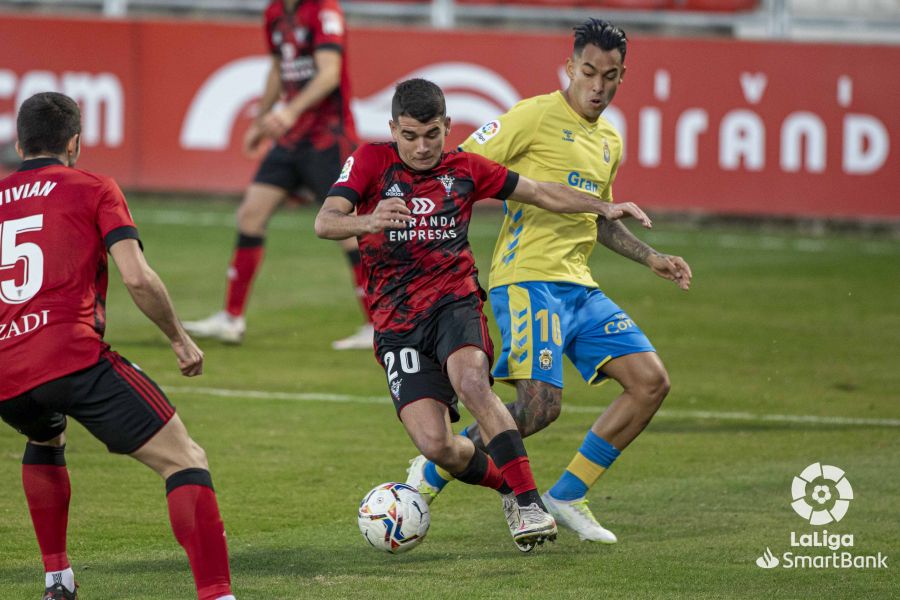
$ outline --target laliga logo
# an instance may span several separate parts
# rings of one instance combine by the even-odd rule
[[[820,463],[813,463],[804,469],[799,476],[794,477],[792,484],[792,497],[794,501],[791,505],[795,512],[813,525],[823,525],[842,520],[849,507],[849,501],[853,499],[853,490],[842,469],[831,465],[820,465]]]

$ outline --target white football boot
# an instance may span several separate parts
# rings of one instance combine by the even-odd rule
[[[372,325],[367,323],[359,327],[356,332],[345,338],[332,342],[332,348],[335,350],[348,350],[353,349],[368,350],[372,350],[374,346],[374,330]]]
[[[534,549],[536,544],[531,542],[520,542],[515,539],[516,534],[521,520],[517,500],[515,494],[511,492],[507,494],[501,494],[503,509],[507,523],[516,546],[521,552],[526,553]]]
[[[519,506],[519,523],[512,536],[518,547],[530,544],[542,544],[546,541],[555,541],[558,532],[556,523],[553,517],[536,503],[524,507]]]
[[[203,320],[182,322],[184,327],[193,337],[216,339],[229,344],[241,344],[246,328],[245,317],[234,317],[223,310]]]
[[[576,532],[581,540],[609,544],[617,543],[617,538],[615,534],[600,525],[588,507],[588,502],[585,497],[571,501],[564,501],[553,498],[548,491],[542,495],[542,499],[549,512],[553,515],[559,524]]]
[[[424,468],[428,461],[422,454],[409,461],[410,466],[407,470],[408,476],[405,483],[417,490],[429,506],[441,490],[429,484],[424,475]]]

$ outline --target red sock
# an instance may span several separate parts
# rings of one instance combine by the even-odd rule
[[[506,482],[513,490],[517,497],[525,493],[531,492],[537,489],[530,466],[529,460],[520,434],[518,430],[506,430],[493,437],[487,445],[489,454],[502,473]]]
[[[488,463],[487,470],[482,481],[478,484],[496,490],[503,488],[506,484],[504,476],[500,469],[494,464],[493,460],[488,457]]]
[[[25,494],[46,572],[59,571],[69,568],[70,564],[66,552],[66,543],[68,512],[71,493],[70,481],[64,458],[64,447],[40,446],[28,443],[26,447],[22,468],[22,478]]]
[[[215,495],[208,470],[194,468],[177,472],[166,480],[168,509],[173,532],[176,538],[186,551],[193,574],[199,600],[212,600],[231,593],[227,547],[224,528],[219,512]]]
[[[226,311],[233,316],[240,316],[244,313],[251,286],[264,255],[263,238],[240,235],[228,272],[228,285],[226,297]]]
[[[530,466],[529,458],[525,456],[513,460],[500,467],[499,470],[506,482],[517,496],[524,493],[537,489]]]
[[[371,323],[371,313],[365,296],[365,292],[367,283],[365,272],[361,260],[360,254],[358,250],[347,251],[347,256],[351,266],[356,294],[359,300],[362,311],[366,317],[367,321]]]

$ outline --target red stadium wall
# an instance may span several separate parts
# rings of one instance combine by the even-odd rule
[[[712,211],[717,213],[900,218],[900,167],[893,144],[900,138],[900,79],[888,76],[900,61],[900,47],[735,42],[635,37],[630,43],[625,81],[608,115],[625,138],[627,158],[615,186],[616,197],[663,209]],[[259,24],[53,19],[4,15],[0,25],[0,146],[14,140],[14,106],[35,91],[55,89],[77,97],[84,110],[84,154],[80,166],[114,175],[125,188],[238,192],[250,179],[256,163],[241,156],[239,146],[268,68]],[[366,140],[386,137],[392,83],[414,75],[433,79],[445,89],[453,122],[452,144],[521,98],[559,88],[570,41],[568,35],[358,29],[350,33],[349,56],[358,129]]]

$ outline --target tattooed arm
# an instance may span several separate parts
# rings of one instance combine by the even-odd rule
[[[598,241],[608,248],[625,257],[647,266],[656,274],[665,279],[675,282],[678,287],[685,291],[689,289],[692,276],[691,269],[682,257],[663,254],[657,251],[636,237],[619,221],[611,221],[598,217]]]

